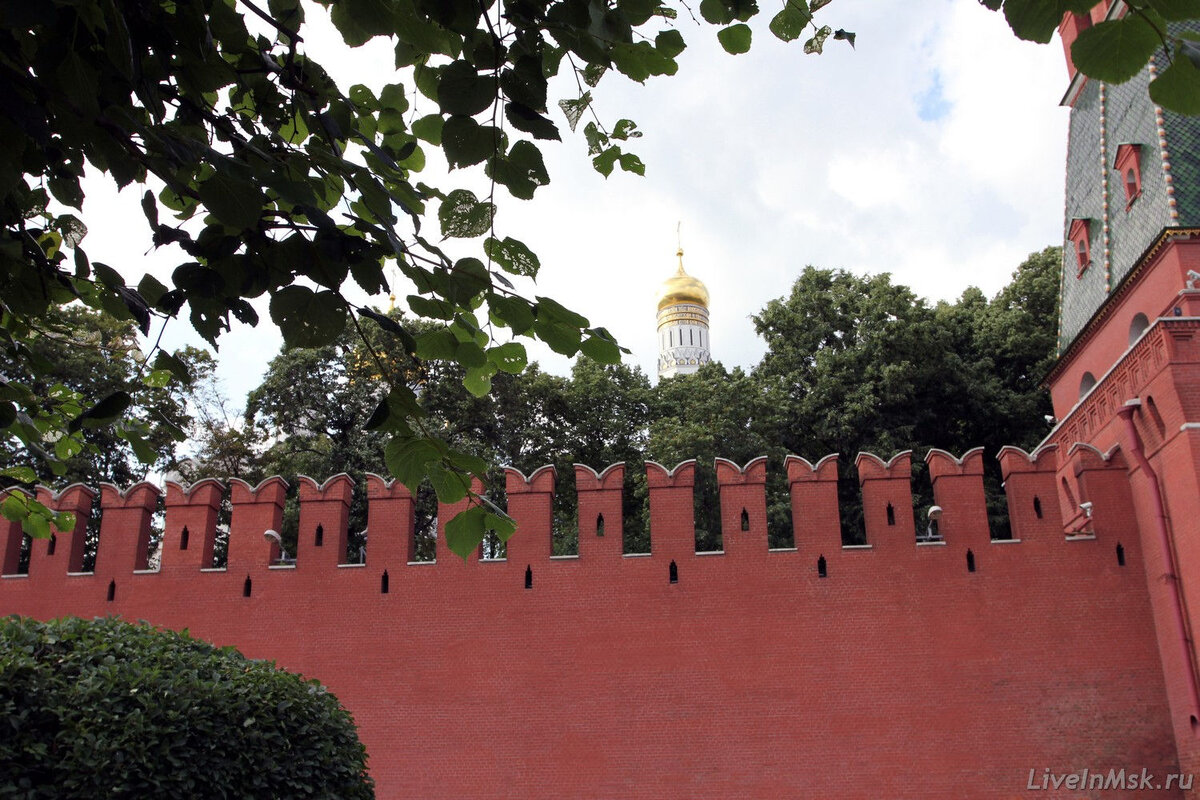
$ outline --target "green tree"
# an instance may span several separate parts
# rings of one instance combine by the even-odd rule
[[[169,381],[167,375],[149,370],[143,359],[134,324],[78,305],[48,308],[37,330],[31,331],[22,358],[13,358],[12,351],[0,351],[0,378],[8,387],[18,387],[40,397],[119,397],[131,400],[116,426],[95,424],[84,417],[75,431],[57,440],[54,451],[61,468],[52,472],[47,459],[31,463],[13,438],[0,441],[0,469],[10,477],[30,481],[82,482],[92,485],[107,481],[122,486],[144,478],[149,470],[169,470],[177,466],[180,445],[192,420],[188,407],[189,394],[183,386]],[[195,373],[211,370],[212,360],[207,352],[188,348],[171,356]],[[50,424],[51,403],[14,423],[36,427]]]
[[[766,437],[763,422],[767,411],[759,381],[739,368],[729,372],[718,361],[701,367],[694,373],[661,380],[655,389],[653,402],[654,416],[650,426],[649,453],[651,458],[670,469],[682,460],[695,458],[697,462],[694,494],[697,549],[710,551],[723,549],[719,499],[714,462],[717,457],[729,459],[741,466],[753,458],[770,453],[778,454],[781,446]]]
[[[29,798],[244,797],[319,798],[345,800],[374,797],[374,788],[366,769],[366,753],[349,713],[319,684],[278,669],[270,662],[248,660],[232,649],[220,649],[182,634],[110,619],[86,620],[67,618],[46,623],[12,617],[0,621],[0,714],[5,720],[5,736],[0,739],[0,796]]]
[[[652,414],[652,391],[649,380],[640,368],[623,365],[606,365],[584,357],[576,361],[564,393],[566,425],[561,430],[561,451],[556,462],[561,490],[556,497],[556,547],[563,552],[577,552],[578,542],[577,498],[573,464],[581,463],[599,471],[618,461],[626,464],[622,502],[624,552],[649,552],[648,492],[644,468],[649,425]]]
[[[1013,280],[990,303],[978,289],[970,289],[955,303],[940,303],[934,308],[886,275],[863,278],[841,272],[806,268],[787,297],[771,301],[753,321],[769,348],[754,373],[773,413],[765,428],[767,441],[782,442],[788,451],[815,459],[833,451],[841,454],[839,491],[846,540],[857,540],[861,532],[853,458],[863,450],[887,457],[900,450],[936,447],[958,454],[980,445],[987,453],[989,497],[997,532],[1003,527],[1003,496],[991,457],[1006,443],[1032,448],[1047,432],[1048,396],[1039,384],[1053,362],[1060,249],[1049,248],[1028,258],[1014,274]],[[932,501],[924,476],[924,465],[918,459],[916,505],[923,506]]]

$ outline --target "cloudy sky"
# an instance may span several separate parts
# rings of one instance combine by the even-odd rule
[[[713,356],[729,367],[754,365],[764,352],[749,320],[768,300],[783,295],[806,264],[864,273],[888,272],[926,298],[952,300],[972,284],[993,295],[1028,253],[1060,242],[1067,111],[1058,104],[1067,82],[1060,44],[1037,46],[1016,40],[1000,16],[966,0],[836,0],[819,13],[827,24],[857,32],[857,48],[830,39],[824,55],[805,56],[799,42],[785,46],[766,30],[774,2],[754,21],[754,47],[737,58],[721,52],[712,27],[682,18],[677,23],[690,47],[679,57],[680,74],[638,85],[616,75],[604,79],[595,97],[603,121],[633,118],[645,135],[631,147],[647,165],[645,178],[617,171],[607,180],[592,170],[581,134],[543,148],[552,181],[530,202],[507,199],[497,215],[497,234],[522,239],[538,253],[544,266],[535,288],[607,327],[633,352],[627,359],[653,376],[656,362],[655,294],[675,268],[676,224],[681,223],[686,268],[710,288]],[[177,255],[149,252],[135,190],[118,194],[94,181],[87,189],[88,255],[135,276],[148,268],[168,273]],[[224,389],[237,404],[255,384],[281,340],[265,322],[256,329],[239,329],[222,339],[220,358]],[[334,35],[309,33],[308,49],[345,84],[391,82],[389,49],[336,52]],[[529,353],[549,370],[566,374],[571,363],[533,342]],[[169,325],[164,343],[197,342],[184,320]]]

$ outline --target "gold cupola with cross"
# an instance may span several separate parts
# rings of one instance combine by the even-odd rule
[[[658,374],[660,378],[693,373],[702,365],[710,362],[709,317],[709,293],[704,283],[684,270],[683,250],[681,246],[677,251],[678,265],[675,274],[663,283],[657,298],[657,330],[659,342]]]

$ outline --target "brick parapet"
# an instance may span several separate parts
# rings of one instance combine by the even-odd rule
[[[161,493],[159,488],[147,482],[141,482],[124,490],[112,484],[102,483],[100,489],[100,504],[101,512],[99,537],[104,546],[97,549],[95,570],[97,574],[114,576],[133,570],[147,570],[152,517]]]
[[[587,465],[573,464],[578,500],[579,540],[579,557],[583,559],[619,557],[623,551],[623,487],[625,472],[625,463],[621,462],[609,466],[599,473]]]
[[[816,507],[795,506],[797,552],[743,553],[696,557],[691,532],[691,466],[652,476],[656,525],[671,515],[682,542],[678,552],[623,559],[618,548],[589,550],[585,517],[620,508],[620,467],[595,475],[577,467],[581,515],[580,558],[468,565],[443,550],[438,568],[393,562],[385,543],[410,536],[404,524],[412,498],[402,486],[368,476],[370,533],[366,566],[272,570],[262,530],[281,510],[287,486],[276,479],[259,487],[233,486],[238,531],[259,547],[256,561],[216,573],[173,569],[156,574],[47,576],[0,581],[0,612],[40,616],[114,614],[181,629],[324,681],[356,715],[381,797],[495,797],[497,770],[484,769],[486,780],[462,764],[502,764],[506,796],[564,796],[583,783],[616,796],[683,797],[701,772],[712,796],[890,796],[899,779],[926,798],[988,797],[1025,790],[1029,763],[1082,761],[1107,767],[1114,751],[1164,772],[1175,765],[1163,675],[1155,648],[1138,541],[1124,541],[1126,566],[1119,566],[1109,535],[1068,541],[1061,528],[1042,543],[984,543],[974,548],[974,572],[951,529],[945,546],[843,552],[837,537],[836,459],[787,461],[791,488]],[[1009,500],[1028,507],[1021,482],[1055,475],[1010,451]],[[757,469],[725,465],[722,502],[762,487]],[[980,482],[971,454],[959,469],[938,467],[937,486]],[[847,736],[872,759],[851,774],[819,766],[840,764]],[[894,743],[915,728],[944,744],[933,752]],[[761,768],[782,745],[798,756],[801,767]],[[514,499],[551,499],[550,491],[510,492],[510,513],[523,516]],[[563,724],[586,718],[588,735],[576,742]],[[1112,458],[1103,466],[1084,464],[1085,482],[1115,469]],[[705,750],[716,725],[732,744]],[[544,522],[527,522],[517,536],[548,533]],[[957,490],[944,502],[947,518],[956,510]],[[947,759],[969,766],[946,776]],[[439,509],[442,522],[466,503]],[[677,561],[677,583],[669,583],[668,563]],[[614,518],[602,543],[616,543]],[[901,482],[896,474],[865,484]]]
[[[226,492],[226,486],[215,479],[205,479],[186,486],[173,481],[166,481],[164,529],[161,547],[160,570],[210,568],[213,562],[218,511]]]

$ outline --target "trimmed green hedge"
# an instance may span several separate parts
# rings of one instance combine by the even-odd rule
[[[0,798],[294,798],[374,798],[373,784],[365,769],[366,754],[349,713],[320,684],[277,669],[272,663],[249,660],[230,648],[220,649],[182,634],[108,618],[91,621],[69,618],[46,623],[13,617],[0,620]]]

